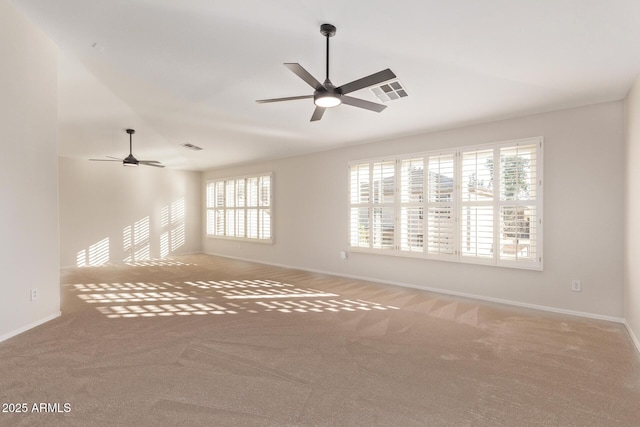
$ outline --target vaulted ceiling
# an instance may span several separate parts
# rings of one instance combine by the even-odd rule
[[[173,168],[200,170],[301,154],[344,146],[624,98],[640,67],[640,3],[636,0],[425,0],[421,1],[341,0],[240,0],[235,2],[214,0],[12,0],[13,4],[33,21],[59,46],[59,155],[86,159],[108,155],[122,157],[128,153],[127,128],[135,128],[134,153],[138,158],[156,159]],[[325,40],[318,29],[325,22],[337,26],[337,35],[331,39],[331,81],[340,85],[384,69],[391,68],[410,96],[389,102],[383,112],[377,113],[344,105],[326,111],[321,121],[309,122],[314,109],[313,99],[257,105],[258,99],[312,94],[312,89],[282,64],[298,62],[321,82],[325,76]],[[369,88],[350,95],[379,103]],[[204,148],[200,152],[185,149],[184,142]]]

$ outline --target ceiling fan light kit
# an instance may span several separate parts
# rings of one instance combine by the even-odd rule
[[[340,98],[340,94],[333,93],[329,92],[319,92],[314,95],[314,104],[319,107],[326,108],[330,108],[335,107],[341,104],[342,102]]]
[[[156,160],[139,160],[134,157],[132,153],[132,136],[136,131],[133,129],[126,129],[126,133],[129,134],[129,139],[130,151],[128,156],[123,159],[119,159],[114,157],[106,156],[110,159],[88,159],[91,161],[112,161],[122,162],[124,167],[135,167],[140,164],[162,168],[166,167]]]
[[[322,24],[320,28],[320,32],[326,39],[326,79],[322,84],[298,63],[285,63],[284,65],[313,88],[315,93],[308,95],[280,98],[257,100],[256,103],[268,103],[312,98],[316,107],[310,121],[317,121],[321,119],[326,109],[335,107],[344,104],[376,112],[380,112],[387,107],[384,105],[368,101],[363,99],[346,96],[346,94],[382,83],[396,78],[395,74],[389,69],[384,70],[351,82],[336,88],[329,79],[329,38],[336,34],[336,27],[330,24]]]

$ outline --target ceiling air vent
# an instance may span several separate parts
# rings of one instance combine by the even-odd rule
[[[189,143],[185,143],[180,145],[188,149],[196,151],[202,150],[202,148]]]
[[[397,79],[396,81],[386,83],[382,85],[371,88],[371,90],[378,99],[383,102],[387,102],[409,96],[405,89]]]

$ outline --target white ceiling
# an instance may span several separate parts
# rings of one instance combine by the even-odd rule
[[[171,168],[200,170],[318,151],[342,146],[624,98],[640,67],[640,0],[447,0],[398,1],[366,0],[109,0],[13,0],[14,4],[59,45],[59,155],[86,159],[108,155],[124,158],[129,149],[125,128],[135,128],[134,155],[140,159],[158,159]],[[387,103],[388,109],[379,114],[345,105],[327,111],[320,122],[309,122],[314,107],[312,99],[257,105],[256,99],[312,94],[310,87],[281,64],[297,61],[319,80],[324,81],[325,40],[318,30],[323,22],[337,26],[337,35],[331,39],[331,80],[337,86],[390,67],[410,93],[409,97]],[[376,102],[369,88],[350,94]],[[179,145],[188,142],[205,150],[193,153]]]

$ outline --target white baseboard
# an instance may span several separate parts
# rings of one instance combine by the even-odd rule
[[[380,279],[378,278],[345,274],[333,272],[267,262],[215,253],[207,252],[203,252],[208,255],[217,256],[279,267],[294,269],[311,272],[336,276],[385,284],[422,290],[442,294],[467,298],[484,301],[538,310],[555,313],[608,321],[619,323],[625,323],[623,318],[578,311],[527,303],[516,301],[454,291],[444,289],[425,286],[419,286],[414,284]]]
[[[632,340],[632,341],[635,345],[638,352],[640,353],[640,341],[636,335],[635,336],[634,332],[631,327],[628,323],[626,319],[623,322]]]
[[[31,329],[41,325],[54,319],[61,316],[61,312],[58,311],[50,315],[37,321],[24,326],[18,329],[8,333],[0,336],[0,342],[4,341],[15,336],[25,332]]]

